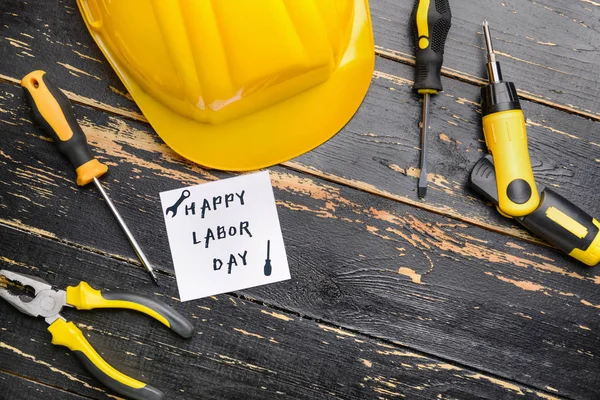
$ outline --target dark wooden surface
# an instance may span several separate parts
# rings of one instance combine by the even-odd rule
[[[97,287],[131,290],[160,297],[194,321],[198,335],[185,342],[146,317],[123,311],[69,312],[65,315],[79,324],[102,355],[121,370],[162,388],[170,398],[225,398],[470,399],[474,398],[595,399],[600,398],[600,273],[568,258],[500,216],[467,187],[467,173],[485,151],[481,130],[478,91],[485,73],[480,21],[489,20],[505,75],[521,89],[536,177],[598,217],[600,213],[600,99],[598,93],[600,5],[590,1],[452,1],[454,23],[447,46],[443,94],[434,98],[431,117],[430,188],[426,201],[417,199],[419,102],[411,89],[413,69],[407,19],[412,1],[370,0],[378,55],[371,87],[356,117],[334,138],[317,149],[271,170],[293,280],[180,304],[157,195],[160,191],[232,176],[228,173],[205,170],[177,156],[154,134],[88,34],[73,1],[8,1],[0,4],[0,267],[35,274],[63,287],[85,279]],[[33,123],[18,80],[33,69],[46,69],[76,104],[75,111],[97,156],[112,167],[104,184],[164,281],[160,289],[153,286],[94,188],[77,189],[70,168]],[[107,398],[114,395],[97,383],[67,350],[50,345],[46,325],[0,302],[0,398]]]

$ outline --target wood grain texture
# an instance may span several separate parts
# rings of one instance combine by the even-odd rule
[[[480,0],[475,7],[469,0],[454,0],[451,4],[454,24],[446,45],[445,74],[480,85],[486,77],[484,43],[482,37],[481,23],[486,18],[490,23],[493,35],[506,74],[516,81],[522,95],[530,99],[600,119],[600,101],[589,94],[600,92],[597,76],[600,72],[596,43],[600,41],[599,4],[589,0],[562,1],[557,0],[524,1],[516,0],[506,1]],[[27,2],[8,0],[0,3],[3,35],[0,47],[5,62],[13,67],[11,77],[20,78],[32,70],[31,65],[47,68],[60,62],[61,78],[78,77],[90,84],[84,89],[73,85],[69,90],[78,89],[84,97],[95,98],[99,95],[110,97],[123,107],[127,103],[118,96],[124,92],[116,77],[108,81],[102,71],[104,60],[90,38],[81,19],[74,0],[63,1]],[[409,63],[413,60],[412,40],[408,33],[409,16],[413,5],[413,1],[371,0],[370,5],[378,53]],[[104,86],[100,94],[93,89],[98,86]],[[109,86],[113,86],[114,93],[110,91]]]
[[[430,117],[430,136],[428,157],[429,183],[428,195],[424,201],[417,200],[416,185],[419,174],[419,129],[417,123],[420,119],[421,104],[412,90],[412,68],[384,59],[378,59],[370,91],[358,112],[345,129],[322,146],[292,161],[292,165],[321,176],[472,223],[522,237],[509,220],[502,217],[468,187],[468,175],[475,164],[487,152],[482,134],[478,87],[453,80],[445,80],[445,91],[432,99]],[[600,124],[581,117],[550,109],[524,100],[522,104],[527,120],[529,145],[536,181],[551,187],[594,215],[600,215],[600,193],[595,189],[600,177],[600,148],[598,139]]]
[[[447,47],[444,92],[433,100],[430,191],[426,203],[417,200],[419,101],[412,91],[412,52],[406,32],[410,2],[371,0],[378,58],[371,88],[358,114],[341,133],[316,150],[271,171],[294,280],[179,305],[158,197],[160,191],[232,176],[224,172],[207,171],[184,160],[168,149],[149,127],[88,34],[73,1],[0,2],[0,152],[0,254],[2,267],[36,273],[61,286],[85,279],[100,287],[132,289],[148,294],[161,293],[165,300],[194,318],[201,337],[184,343],[152,320],[126,312],[70,313],[107,357],[125,371],[167,389],[170,398],[466,398],[599,398],[600,371],[597,352],[600,342],[600,275],[547,247],[536,245],[531,237],[500,216],[466,187],[467,173],[484,152],[477,94],[485,71],[479,24],[484,17],[490,21],[506,78],[516,81],[524,101],[536,178],[599,216],[599,102],[592,94],[598,91],[597,41],[598,5],[590,1],[483,2],[452,1],[454,23]],[[103,182],[167,285],[158,291],[152,285],[94,188],[76,188],[71,170],[37,127],[33,126],[18,83],[23,74],[45,68],[79,105],[75,111],[97,155],[112,168]],[[43,322],[27,318],[0,302],[0,389],[46,398],[49,392],[36,394],[37,386],[99,399],[109,396],[65,350],[50,346]]]
[[[176,300],[176,285],[173,277],[163,278],[159,295],[154,285],[141,283],[140,278],[129,275],[130,265],[112,258],[78,250],[70,246],[0,225],[2,241],[21,245],[3,251],[4,264],[13,270],[39,276],[60,287],[86,280],[96,287],[129,290],[162,298],[194,323],[196,330],[193,340],[183,340],[146,316],[123,310],[106,310],[83,312],[69,310],[63,315],[77,324],[100,353],[123,372],[149,382],[163,390],[169,399],[258,399],[271,398],[294,399],[366,399],[370,398],[461,399],[494,399],[518,397],[526,399],[556,399],[561,398],[534,389],[408,350],[403,347],[265,306],[228,294],[180,304]],[[44,320],[26,317],[4,302],[0,302],[0,368],[21,375],[25,382],[4,381],[0,372],[0,388],[15,389],[38,385],[25,379],[30,379],[90,398],[103,399],[113,396],[92,379],[68,350],[51,345]],[[30,393],[27,399],[46,398],[40,393]],[[74,260],[81,266],[74,269]]]
[[[413,68],[378,57],[372,87],[358,113],[342,132],[316,150],[285,164],[294,169],[491,229],[529,240],[537,240],[509,220],[505,219],[467,187],[468,173],[485,151],[481,129],[478,87],[450,79],[444,79],[445,92],[433,99],[429,158],[430,174],[430,189],[426,201],[419,200],[416,192],[419,158],[419,133],[420,105],[418,97],[412,92]],[[77,12],[73,13],[72,6],[48,2],[42,7],[21,6],[23,18],[13,16],[7,20],[10,37],[21,35],[34,57],[26,57],[22,48],[0,40],[0,50],[5,54],[0,73],[14,83],[33,68],[45,68],[69,93],[73,100],[137,120],[145,120],[88,34]],[[524,100],[523,105],[529,125],[530,150],[537,180],[544,185],[549,185],[593,215],[600,215],[600,193],[595,189],[599,180],[600,144],[598,123],[576,115],[570,115]],[[406,26],[405,15],[409,4],[374,1],[372,5],[376,42],[382,46],[400,47],[400,37],[410,46],[408,38],[399,34]],[[452,29],[466,34],[457,42],[451,39],[448,45],[461,46],[477,53],[469,53],[449,50],[447,58],[452,62],[452,53],[460,53],[480,69],[484,68],[481,50],[472,43],[479,40],[474,25],[472,39],[466,29]],[[480,23],[481,13],[492,9],[491,15],[510,20],[506,10],[515,10],[509,5],[502,7],[487,2],[477,11],[466,12],[467,3],[455,2],[455,24],[460,26],[463,16],[470,15]],[[527,11],[539,6],[522,3],[521,7]],[[50,20],[45,17],[51,8],[57,16]],[[514,79],[531,74],[516,70]],[[398,45],[385,44],[390,40]],[[509,77],[508,65],[504,74]]]
[[[485,66],[485,47],[481,25],[483,20],[488,20],[496,50],[506,79],[515,81],[520,95],[530,100],[559,109],[581,114],[596,120],[600,120],[600,99],[589,94],[599,92],[600,86],[598,79],[600,69],[596,44],[600,39],[599,3],[587,0],[566,1],[556,0],[526,1],[515,0],[505,1],[483,0],[476,3],[466,0],[455,0],[451,2],[453,20],[445,51],[444,73],[448,76],[481,85],[487,77]],[[371,9],[378,53],[406,63],[413,63],[412,39],[408,34],[407,22],[413,5],[413,1],[370,0]]]
[[[468,366],[502,379],[543,390],[549,385],[564,397],[595,398],[600,392],[597,384],[600,374],[596,351],[600,342],[598,277],[595,270],[586,268],[548,248],[521,241],[390,200],[277,167],[271,173],[292,274],[293,281],[242,291],[242,295],[284,310],[390,343],[397,343],[432,357]],[[5,83],[1,108],[8,110],[6,122],[0,122],[3,133],[0,222],[6,226],[128,263],[123,270],[128,282],[148,283],[148,279],[106,208],[93,189],[77,189],[72,181],[73,173],[48,140],[28,119],[29,111],[19,90]],[[161,275],[172,276],[172,269],[158,196],[159,191],[231,176],[227,173],[206,171],[178,157],[156,137],[146,124],[115,117],[90,108],[78,106],[74,108],[95,153],[112,168],[103,183]],[[90,273],[98,268],[63,257],[57,261],[66,268],[82,268]],[[556,374],[556,370],[578,372],[574,375]],[[67,270],[58,272],[57,276],[69,276]],[[5,240],[15,247],[19,240]]]
[[[37,398],[69,400],[83,400],[85,397],[50,386],[22,377],[10,374],[0,370],[0,389],[1,391],[0,398],[14,400],[29,400]]]

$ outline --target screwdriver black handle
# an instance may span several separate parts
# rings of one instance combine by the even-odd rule
[[[44,128],[53,139],[61,153],[66,156],[75,169],[77,176],[77,185],[84,186],[107,172],[108,167],[94,158],[88,146],[86,137],[74,116],[72,106],[65,94],[50,81],[44,71],[38,70],[30,73],[23,78],[21,84],[24,88],[33,112],[35,122]]]
[[[448,0],[416,0],[411,17],[416,53],[416,63],[414,88],[421,94],[436,94],[443,89],[441,81],[441,70],[446,39],[451,26],[451,12]]]

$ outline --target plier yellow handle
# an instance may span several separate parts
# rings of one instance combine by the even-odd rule
[[[93,348],[80,330],[72,322],[68,322],[59,314],[63,307],[68,306],[83,310],[89,310],[97,308],[122,308],[134,310],[144,313],[154,318],[185,338],[191,338],[193,331],[193,325],[180,314],[167,305],[152,298],[140,295],[117,291],[103,292],[94,289],[85,282],[80,282],[77,286],[67,287],[66,291],[54,289],[49,283],[39,278],[0,269],[0,276],[4,276],[9,281],[20,287],[31,287],[36,295],[31,299],[13,294],[6,288],[0,287],[0,296],[22,312],[35,317],[44,317],[49,326],[48,330],[52,335],[52,344],[63,346],[73,351],[91,374],[103,384],[120,394],[136,400],[162,400],[164,396],[160,390],[128,376],[120,372],[107,363]]]

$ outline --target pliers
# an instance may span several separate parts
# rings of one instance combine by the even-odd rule
[[[63,307],[74,307],[79,310],[88,310],[98,308],[122,308],[135,310],[149,315],[162,323],[184,338],[191,338],[194,326],[186,319],[166,304],[145,296],[124,292],[113,291],[103,292],[94,289],[84,281],[75,286],[66,287],[66,291],[54,289],[49,283],[40,278],[0,269],[0,277],[4,276],[10,283],[0,286],[0,296],[22,312],[34,317],[44,317],[49,326],[48,330],[52,335],[52,344],[64,346],[73,351],[89,372],[98,380],[111,389],[120,394],[136,400],[159,400],[164,398],[164,394],[158,389],[123,374],[112,367],[97,353],[73,322],[68,322],[60,314]],[[17,295],[10,292],[7,286],[11,284],[20,287],[31,288],[35,293],[33,299],[26,295]]]

